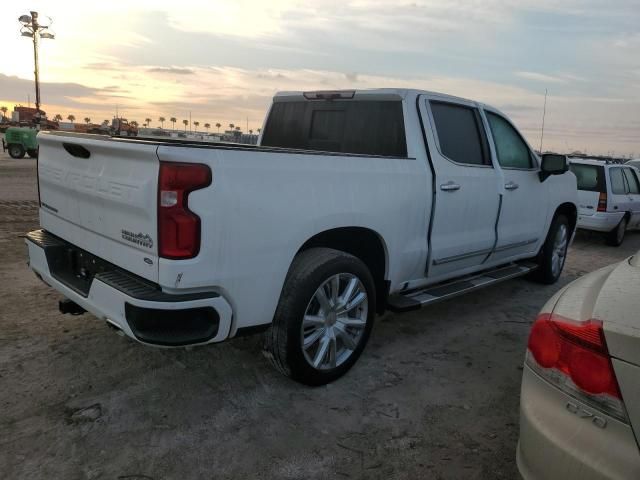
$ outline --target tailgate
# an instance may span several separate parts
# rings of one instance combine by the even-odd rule
[[[158,277],[157,246],[157,189],[159,162],[156,153],[157,145],[153,143],[124,141],[96,135],[44,132],[38,135],[39,147],[38,174],[40,198],[40,221],[43,228],[57,236],[101,258],[143,277],[156,282]]]
[[[578,211],[579,215],[584,216],[592,216],[597,210],[599,199],[599,193],[591,191],[578,190]]]
[[[592,216],[597,210],[600,193],[606,193],[605,173],[603,165],[599,165],[584,163],[570,163],[570,170],[575,174],[577,181],[579,215],[586,216]]]

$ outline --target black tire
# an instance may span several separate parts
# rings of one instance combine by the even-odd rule
[[[8,147],[8,151],[10,156],[15,159],[20,159],[24,157],[25,155],[25,150],[22,145],[18,144],[9,144]]]
[[[313,248],[302,252],[296,256],[289,270],[272,324],[265,334],[264,341],[265,354],[280,372],[298,382],[312,386],[322,385],[332,382],[343,375],[353,366],[364,349],[372,328],[376,311],[374,282],[370,271],[362,261],[351,255],[341,251],[325,248]],[[324,282],[338,274],[349,274],[358,278],[366,293],[368,303],[366,317],[366,323],[356,346],[343,363],[328,369],[317,369],[307,360],[301,344],[303,336],[302,326],[303,318],[314,296]]]
[[[538,268],[533,273],[531,278],[539,283],[548,284],[553,284],[559,279],[565,262],[568,245],[570,239],[571,233],[568,219],[565,215],[559,214],[553,220],[544,243],[537,258]],[[564,225],[566,235],[566,240],[564,248],[564,253],[561,258],[561,263],[559,269],[554,269],[554,248],[558,234]]]
[[[623,242],[626,230],[628,224],[628,220],[626,216],[621,219],[619,224],[610,232],[606,236],[606,244],[608,245],[617,247],[621,245]]]
[[[37,158],[38,156],[38,150],[36,149],[31,149],[27,150],[27,153],[30,158]]]

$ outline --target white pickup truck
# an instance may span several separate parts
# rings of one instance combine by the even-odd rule
[[[363,91],[284,92],[275,96],[258,146],[145,139],[125,139],[57,132],[40,132],[38,170],[41,229],[28,234],[29,264],[39,277],[66,297],[60,304],[61,312],[78,313],[88,311],[143,344],[169,346],[209,344],[250,332],[265,330],[265,352],[282,372],[303,384],[324,384],[341,376],[353,365],[366,345],[376,313],[412,309],[527,273],[548,284],[558,280],[577,219],[576,179],[563,156],[549,155],[539,158],[505,115],[487,105],[442,94],[402,89],[380,89]]]

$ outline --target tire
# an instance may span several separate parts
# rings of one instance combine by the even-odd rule
[[[22,145],[18,144],[9,144],[8,149],[9,154],[12,158],[16,159],[20,159],[24,157],[25,155],[25,151]]]
[[[540,283],[547,284],[553,284],[558,280],[562,272],[564,265],[570,237],[570,229],[568,220],[565,215],[559,214],[553,219],[545,241],[537,258],[538,269],[533,272],[532,279]]]
[[[606,242],[608,245],[617,247],[621,245],[623,242],[626,230],[628,224],[628,220],[626,216],[621,219],[619,224],[610,232],[606,236]]]
[[[27,153],[30,158],[37,158],[38,156],[38,150],[36,149],[31,149],[27,150]]]
[[[336,250],[325,248],[311,248],[296,256],[289,270],[272,324],[265,334],[264,341],[265,354],[280,372],[298,382],[312,386],[327,384],[344,375],[355,363],[364,349],[372,328],[376,311],[374,282],[370,271],[362,261],[352,255]],[[308,341],[307,347],[303,347],[303,341]],[[350,309],[346,308],[350,305],[356,305]]]

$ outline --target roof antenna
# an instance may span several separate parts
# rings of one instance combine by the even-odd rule
[[[545,88],[544,106],[543,109],[542,126],[541,130],[540,149],[539,148],[540,154],[542,154],[543,140],[546,111],[547,93],[547,89]]]

